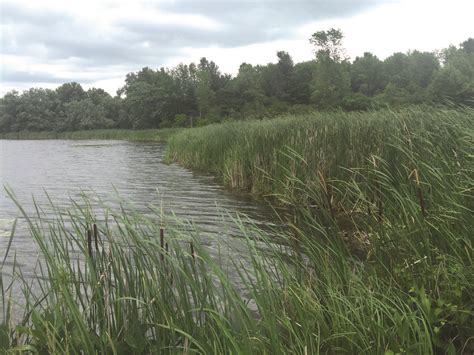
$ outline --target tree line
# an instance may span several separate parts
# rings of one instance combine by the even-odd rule
[[[352,61],[345,56],[342,46],[343,33],[339,30],[332,29],[314,33],[310,39],[315,49],[315,56],[313,60],[295,64],[289,53],[282,51],[277,52],[278,62],[265,65],[241,64],[237,75],[233,76],[221,72],[217,64],[203,57],[198,64],[180,64],[173,68],[161,68],[156,70],[146,67],[135,73],[127,73],[124,86],[118,90],[115,98],[100,88],[84,90],[80,84],[73,82],[64,84],[55,89],[32,88],[21,93],[13,90],[0,99],[0,132],[37,131],[67,131],[106,128],[121,128],[138,129],[203,125],[221,121],[268,117],[286,113],[300,113],[312,110],[328,110],[337,109],[356,111],[392,106],[419,104],[440,104],[445,103],[474,106],[474,39],[470,38],[457,46],[453,46],[438,52],[423,52],[415,50],[407,53],[396,53],[383,60],[368,52]]]

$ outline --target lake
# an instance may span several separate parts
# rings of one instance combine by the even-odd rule
[[[270,211],[262,205],[244,196],[238,196],[227,191],[215,181],[212,177],[194,173],[176,164],[167,165],[163,162],[165,151],[165,144],[121,141],[102,141],[92,140],[82,141],[60,140],[0,140],[0,186],[8,186],[13,190],[22,206],[28,211],[34,212],[33,197],[40,206],[48,206],[47,193],[54,203],[63,207],[70,205],[70,199],[79,199],[82,192],[93,194],[107,201],[117,200],[117,195],[131,202],[139,212],[148,213],[150,204],[163,207],[166,214],[174,213],[178,218],[191,222],[202,232],[203,240],[212,253],[215,239],[238,239],[239,231],[231,219],[238,213],[248,216],[248,223],[264,226],[271,223]],[[26,276],[31,275],[39,254],[32,239],[25,228],[19,228],[14,239],[9,258],[16,252],[17,262]],[[7,246],[9,233],[14,219],[18,214],[17,208],[3,189],[0,195],[0,258],[2,259]]]

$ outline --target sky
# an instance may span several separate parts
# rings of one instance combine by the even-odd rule
[[[20,91],[33,87],[54,88],[65,82],[78,81],[84,88],[101,87],[113,95],[123,85],[126,74],[137,71],[146,66],[151,68],[172,67],[180,63],[198,62],[203,55],[218,64],[222,72],[236,74],[241,63],[262,64],[276,61],[276,51],[288,51],[296,63],[314,58],[313,48],[308,40],[314,32],[334,27],[342,30],[345,36],[343,44],[348,56],[353,59],[368,51],[383,59],[395,52],[406,52],[414,49],[430,51],[446,48],[451,44],[458,45],[469,37],[474,37],[474,0],[466,0],[221,0],[84,0],[78,1],[34,0],[0,0],[0,96],[13,89]]]

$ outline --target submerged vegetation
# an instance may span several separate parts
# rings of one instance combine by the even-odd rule
[[[269,232],[241,224],[243,249],[234,250],[221,239],[214,242],[223,244],[221,257],[211,257],[200,243],[199,233],[161,219],[158,207],[145,217],[126,208],[93,210],[89,200],[79,201],[67,211],[56,209],[55,218],[23,214],[43,255],[33,280],[27,280],[15,265],[13,282],[22,284],[26,303],[20,322],[14,322],[8,297],[13,287],[6,276],[8,263],[2,263],[3,317],[0,334],[4,348],[57,353],[73,352],[268,353],[274,354],[335,353],[471,353],[474,349],[474,280],[473,237],[474,223],[473,109],[437,109],[427,107],[362,113],[318,113],[259,121],[231,122],[178,132],[168,140],[168,159],[219,176],[227,186],[267,197],[273,204],[285,207],[280,216],[286,227]],[[238,270],[238,280],[231,279],[225,270]]]

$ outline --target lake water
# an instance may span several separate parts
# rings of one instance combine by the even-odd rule
[[[173,213],[179,218],[192,222],[205,235],[213,235],[213,238],[232,239],[239,234],[239,230],[232,221],[232,217],[239,213],[247,214],[249,222],[262,226],[271,221],[269,211],[259,204],[247,198],[238,197],[222,188],[212,177],[196,174],[176,164],[168,165],[164,163],[165,145],[156,143],[147,143],[116,141],[25,140],[0,140],[0,186],[2,190],[0,194],[0,259],[3,260],[13,219],[18,215],[18,209],[7,195],[2,186],[7,186],[13,190],[22,206],[28,211],[34,211],[33,196],[40,206],[48,204],[45,191],[56,205],[67,207],[70,203],[70,199],[78,199],[82,192],[94,193],[105,200],[114,200],[117,194],[133,203],[136,208],[144,213],[149,212],[148,205],[162,206],[167,214]],[[16,253],[17,261],[25,274],[31,273],[38,256],[37,248],[28,233],[24,229],[16,234],[10,254]],[[213,245],[210,237],[207,242],[212,254]]]

